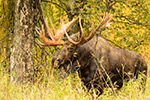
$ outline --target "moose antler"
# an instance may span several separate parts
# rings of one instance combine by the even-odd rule
[[[53,46],[58,45],[62,45],[64,43],[61,41],[55,41],[52,37],[52,40],[50,40],[45,37],[45,34],[44,29],[42,24],[42,28],[41,32],[39,32],[36,30],[39,35],[40,39],[44,41],[44,43],[41,43],[38,39],[38,43],[39,41],[40,45],[45,46],[51,46],[49,45]]]
[[[107,14],[104,13],[103,19],[101,20],[95,30],[93,30],[92,29],[92,31],[88,37],[86,38],[85,39],[83,29],[81,23],[81,19],[79,16],[79,22],[81,30],[81,37],[79,41],[77,42],[71,39],[69,35],[68,35],[66,31],[65,33],[69,41],[74,44],[77,45],[86,43],[88,41],[93,38],[97,31],[100,31],[104,28],[110,26],[111,22],[110,24],[109,22],[112,18],[114,16]],[[94,26],[92,22],[90,22],[92,25],[93,29],[94,29]]]
[[[61,17],[60,18],[60,24],[58,30],[56,30],[50,18],[49,19],[52,27],[54,31],[54,35],[51,29],[49,28],[47,19],[45,19],[46,28],[48,29],[48,34],[52,40],[47,39],[45,36],[45,34],[43,26],[42,25],[42,29],[40,33],[37,31],[37,34],[38,32],[40,39],[41,37],[41,41],[42,39],[44,43],[41,43],[39,40],[39,43],[43,46],[49,46],[62,45],[64,42],[61,41],[61,39],[64,35],[66,31],[68,32],[76,21],[77,21],[79,17],[76,18],[69,22],[68,21],[65,25]]]

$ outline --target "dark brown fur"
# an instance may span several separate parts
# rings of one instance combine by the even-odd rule
[[[56,53],[52,60],[52,67],[56,68],[60,68],[62,67],[68,72],[70,72],[78,70],[80,76],[85,85],[90,89],[92,86],[97,89],[99,90],[99,94],[103,93],[103,89],[106,85],[106,83],[110,83],[106,74],[106,71],[109,76],[110,76],[112,83],[116,83],[117,86],[118,84],[118,88],[121,88],[123,84],[123,79],[127,80],[127,81],[132,78],[137,78],[139,73],[143,73],[146,77],[147,73],[147,66],[145,61],[143,57],[133,51],[131,51],[119,48],[112,47],[107,40],[106,41],[103,37],[99,36],[98,37],[94,36],[91,40],[86,43],[82,45],[75,45],[71,43],[68,41],[66,41],[61,50]],[[75,41],[79,41],[79,35],[75,34],[71,36]],[[147,84],[146,83],[146,78],[147,77],[143,78],[143,85]],[[104,67],[105,71],[101,68]]]

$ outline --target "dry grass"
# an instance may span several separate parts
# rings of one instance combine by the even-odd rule
[[[87,92],[80,79],[77,74],[77,73],[73,75],[71,74],[66,77],[62,77],[60,73],[59,75],[58,72],[52,71],[48,74],[46,74],[42,81],[39,82],[34,84],[25,84],[27,85],[13,84],[9,83],[9,75],[2,70],[2,68],[1,66],[0,73],[0,84],[1,88],[0,89],[0,100],[91,100],[92,98],[92,97],[89,92]],[[150,77],[148,77],[147,81],[146,90],[144,94],[138,89],[140,79],[135,82],[131,81],[124,85],[121,89],[116,91],[117,96],[114,96],[113,93],[112,94],[110,90],[105,90],[105,91],[102,95],[98,97],[98,100],[150,100]]]

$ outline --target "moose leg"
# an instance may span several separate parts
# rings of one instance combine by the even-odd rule
[[[147,77],[147,69],[146,69],[140,72],[141,79],[140,82],[140,87],[139,85],[140,91],[141,89],[144,94],[145,90],[145,89]]]
[[[122,79],[118,79],[114,85],[116,85],[117,89],[120,89],[123,85],[123,80]]]
[[[118,73],[117,75],[113,75],[113,77],[111,77],[111,80],[113,84],[114,88],[120,89],[123,85],[123,79],[120,77],[119,77]],[[111,75],[110,74],[110,76],[111,76]]]
[[[147,76],[147,66],[144,60],[142,63],[141,61],[137,61],[135,71],[136,80],[138,78],[140,78],[140,82],[139,89],[142,90],[143,94],[144,93],[146,84]],[[140,76],[140,77],[137,76],[141,75]]]

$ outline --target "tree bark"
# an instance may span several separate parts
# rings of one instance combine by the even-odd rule
[[[11,81],[16,82],[26,83],[27,82],[33,81],[34,74],[34,70],[33,53],[33,45],[34,41],[33,35],[35,28],[36,22],[35,20],[37,15],[36,4],[38,0],[15,0],[15,20],[15,27],[14,32],[13,45],[11,49],[10,65],[11,71]]]

